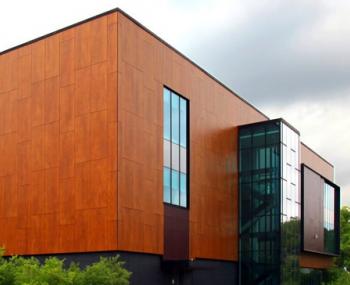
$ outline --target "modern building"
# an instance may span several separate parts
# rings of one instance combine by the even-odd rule
[[[322,270],[331,266],[333,257],[339,253],[339,187],[334,184],[334,170],[331,164],[300,141],[300,132],[282,119],[272,120],[122,11],[116,9],[0,53],[0,244],[6,248],[6,254],[36,256],[55,255],[86,265],[102,256],[120,254],[133,274],[132,284],[318,284],[322,278]]]

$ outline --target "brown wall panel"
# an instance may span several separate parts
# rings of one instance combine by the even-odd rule
[[[329,268],[333,265],[334,259],[334,258],[328,256],[324,256],[317,254],[307,253],[303,252],[299,260],[299,263],[300,267],[309,268],[313,268],[320,269]]]
[[[301,143],[301,163],[305,164],[323,176],[331,181],[333,181],[334,177],[334,170],[333,166],[323,159],[316,153],[308,147],[305,144]]]
[[[305,145],[301,143],[301,163],[303,163],[307,166],[314,170],[325,177],[331,181],[333,181],[333,166],[328,163],[320,157],[314,152]],[[329,268],[333,263],[333,258],[330,256],[324,256],[316,253],[312,253],[302,252],[299,260],[301,267],[312,268]],[[323,213],[318,213],[318,215],[313,215],[314,211],[322,211],[322,209],[310,208],[304,208],[305,215],[317,217],[323,217]],[[321,247],[317,242],[314,244],[315,240],[312,236],[312,232],[309,230],[309,236],[310,240],[307,241],[305,237],[304,241],[308,243],[307,245],[312,248],[315,244],[317,247]],[[310,200],[309,203],[314,204],[313,201],[314,198],[309,196]],[[323,229],[321,229],[320,235],[323,235]],[[323,195],[323,187],[321,191]],[[310,221],[314,223],[317,221]],[[308,232],[309,228],[305,230]],[[316,194],[315,197],[319,197]],[[320,231],[316,229],[316,231]]]
[[[303,167],[303,168],[304,192],[303,203],[304,215],[303,222],[304,226],[303,230],[304,234],[304,250],[319,252],[324,252],[324,243],[323,214],[323,190],[324,180],[316,173],[307,167]]]
[[[118,212],[119,224],[118,229],[119,249],[163,254],[164,227],[164,215],[162,178],[163,118],[163,86],[165,85],[189,99],[190,111],[190,257],[236,260],[238,259],[238,229],[237,142],[237,126],[244,123],[266,120],[264,116],[230,92],[190,62],[122,14],[119,14],[118,37],[118,90],[119,178],[118,183],[119,207]],[[130,226],[135,236],[129,238],[124,231]],[[150,219],[151,229],[145,219]]]
[[[117,12],[92,20],[42,39],[4,54],[0,55],[0,226],[0,244],[5,246],[8,254],[32,254],[108,250],[117,249],[117,85]]]
[[[178,207],[169,205],[164,205],[164,252],[163,260],[187,260],[189,257],[189,213],[188,209]]]

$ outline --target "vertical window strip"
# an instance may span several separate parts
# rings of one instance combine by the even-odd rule
[[[175,93],[172,92],[166,88],[164,88],[164,129],[164,140],[169,140],[170,144],[170,187],[170,200],[166,188],[165,181],[163,186],[164,202],[185,207],[187,207],[187,174],[182,172],[180,167],[181,163],[181,148],[186,149],[185,164],[187,165],[187,134],[187,113],[188,108],[187,101]],[[177,161],[179,162],[179,169],[173,169],[173,148],[175,144],[179,148]],[[168,171],[166,170],[164,164],[164,172]],[[164,180],[166,175],[165,173],[164,173]],[[183,170],[187,172],[186,169]]]

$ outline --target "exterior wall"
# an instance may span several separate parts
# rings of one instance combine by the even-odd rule
[[[299,261],[300,267],[307,268],[323,269],[330,268],[333,264],[333,258],[328,256],[325,256],[317,254],[308,253],[304,252],[301,257]]]
[[[117,123],[117,107],[116,103],[117,83],[117,14],[115,13],[68,29],[9,52],[0,55],[0,226],[0,244],[5,246],[8,254],[31,254],[90,251],[116,249],[117,245],[116,221],[117,147],[116,129]]]
[[[332,181],[334,180],[334,169],[332,165],[323,159],[317,154],[307,146],[305,144],[301,143],[301,163],[305,164],[310,168],[322,175],[329,180]]]
[[[301,143],[301,162],[330,180],[333,181],[333,166],[331,165],[321,158],[314,152],[305,145]],[[324,256],[319,254],[309,253],[303,252],[300,257],[299,264],[300,262],[300,267],[311,268],[329,268],[333,262],[333,258],[329,256]]]
[[[238,261],[238,201],[237,126],[268,119],[174,50],[120,12],[114,12],[73,27],[0,55],[0,229],[0,245],[6,245],[7,254],[38,254],[117,250],[156,254],[163,254],[164,240],[163,168],[163,85],[170,88],[189,99],[190,113],[190,257],[234,261]],[[301,161],[329,179],[333,180],[333,168],[302,144],[301,149]],[[303,254],[300,260],[301,266],[321,268],[329,265],[329,258]]]
[[[118,214],[118,249],[122,250],[155,253],[162,253],[164,236],[164,216],[162,176],[163,160],[162,156],[163,142],[163,86],[165,85],[185,97],[189,99],[190,119],[190,257],[227,260],[238,260],[238,242],[237,129],[238,125],[265,120],[265,117],[215,81],[190,62],[122,14],[119,14],[118,43],[118,134],[119,140],[118,159],[118,199],[119,203]]]

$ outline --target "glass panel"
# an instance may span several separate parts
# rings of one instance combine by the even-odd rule
[[[183,173],[187,173],[187,152],[185,148],[181,147],[180,148],[180,171]]]
[[[187,144],[187,103],[185,99],[180,98],[180,144],[181,146],[186,148]]]
[[[164,138],[170,140],[171,138],[171,125],[170,121],[171,117],[171,99],[170,92],[168,89],[164,88],[163,100],[164,100],[163,112],[164,134]]]
[[[264,146],[265,144],[265,130],[263,126],[257,126],[253,133],[252,140],[252,142],[253,146],[257,147],[260,146]]]
[[[182,174],[181,172],[180,177],[180,206],[185,207],[187,207],[187,187],[186,174]]]
[[[171,100],[171,114],[172,118],[171,123],[172,133],[171,131],[172,141],[174,143],[179,144],[179,120],[179,96],[176,95],[172,93]]]
[[[170,141],[166,140],[164,140],[163,145],[164,143],[163,148],[164,152],[163,157],[164,163],[163,161],[164,166],[169,167],[170,169],[171,163],[171,152]]]
[[[325,281],[323,277],[323,271],[309,268],[301,268],[300,271],[300,285],[312,285],[325,284],[324,281]]]
[[[180,169],[180,146],[177,144],[172,143],[171,150],[172,148],[172,154],[171,161],[172,169],[179,171]]]
[[[170,200],[171,195],[170,193],[171,191],[170,186],[171,184],[170,169],[165,167],[163,169],[163,182],[164,188],[163,186],[164,196],[164,202],[170,203],[171,199]]]
[[[174,170],[171,171],[172,175],[171,178],[172,188],[171,203],[174,205],[179,205],[179,172]]]
[[[239,139],[240,149],[249,148],[251,147],[251,143],[252,137],[249,129],[247,128],[248,129],[243,129],[241,130]]]
[[[268,129],[266,131],[266,145],[275,144],[276,144],[280,142],[280,134],[279,130],[273,129],[272,130]]]

